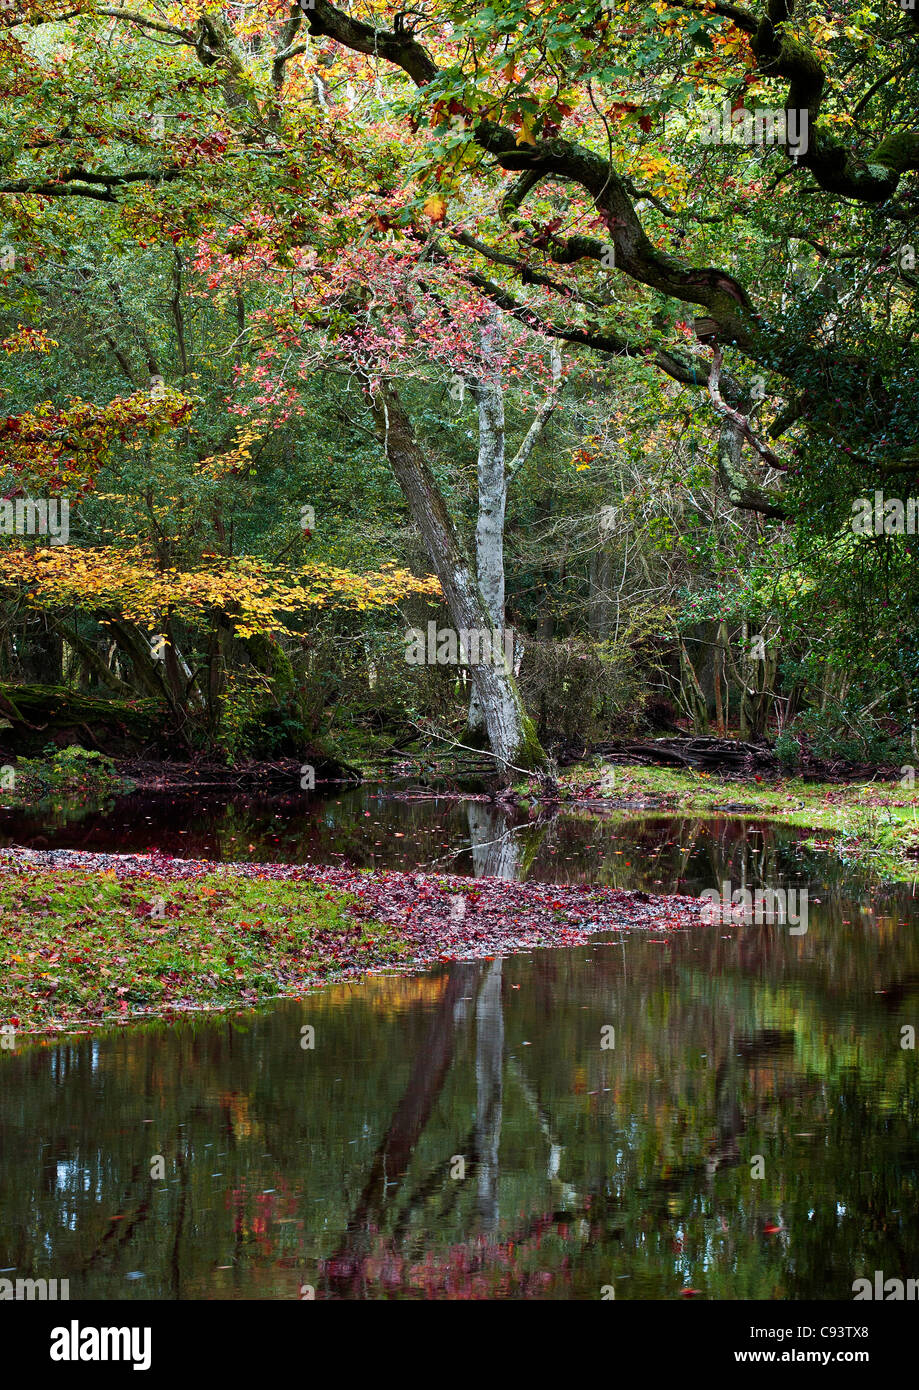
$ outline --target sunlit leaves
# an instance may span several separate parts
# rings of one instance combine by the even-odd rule
[[[173,615],[205,623],[214,612],[225,616],[240,639],[262,633],[282,633],[302,615],[317,608],[340,607],[363,611],[395,604],[413,593],[436,598],[441,592],[436,578],[417,578],[402,568],[388,566],[375,573],[357,574],[336,566],[307,565],[287,570],[250,557],[214,561],[191,570],[162,566],[141,549],[125,550],[67,547],[36,549],[15,545],[0,549],[0,586],[24,590],[34,605],[51,608],[73,605],[95,614],[113,613],[151,628]]]
[[[58,407],[51,402],[43,402],[26,411],[0,419],[0,464],[29,479],[38,479],[55,491],[72,489],[78,492],[93,485],[94,478],[116,442],[123,443],[140,432],[152,436],[181,424],[192,409],[192,402],[182,393],[164,388],[161,395],[140,391],[102,406],[73,399],[66,406]]]

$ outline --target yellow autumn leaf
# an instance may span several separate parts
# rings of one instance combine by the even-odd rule
[[[528,114],[523,117],[521,131],[517,138],[516,143],[518,146],[524,143],[535,145],[536,142],[533,135],[534,119],[532,115]]]

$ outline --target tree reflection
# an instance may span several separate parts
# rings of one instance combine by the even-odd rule
[[[919,1236],[919,1178],[915,1140],[919,1109],[915,1053],[900,1048],[900,1029],[919,1005],[919,939],[908,894],[856,897],[840,880],[815,892],[807,935],[793,938],[778,924],[731,925],[624,937],[492,961],[459,962],[417,975],[375,976],[253,1014],[179,1021],[0,1054],[0,1264],[25,1276],[70,1277],[73,1298],[297,1298],[302,1283],[315,1285],[319,1297],[594,1297],[610,1282],[620,1298],[674,1297],[688,1285],[716,1298],[849,1297],[853,1279],[875,1268],[911,1278]],[[781,851],[719,826],[709,840],[699,831],[691,854],[716,883],[746,862],[747,881],[786,868]],[[562,819],[533,833],[561,851],[566,837]],[[316,1051],[300,1050],[301,1024],[316,1026]],[[150,1177],[154,1154],[165,1156],[166,1179]],[[615,1048],[600,1047],[606,1025],[615,1026]],[[651,857],[634,866],[650,876],[660,871]],[[528,827],[517,837],[525,863]],[[671,853],[658,835],[650,850]]]

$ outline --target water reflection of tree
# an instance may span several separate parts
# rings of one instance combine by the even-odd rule
[[[617,1296],[669,1297],[687,1280],[719,1297],[844,1296],[861,1267],[914,1277],[909,1255],[919,1247],[919,1192],[914,1137],[919,1118],[915,1055],[899,1050],[898,1031],[919,1003],[919,937],[895,924],[909,912],[908,896],[890,897],[890,920],[881,922],[843,881],[818,894],[806,936],[793,938],[777,924],[700,929],[487,963],[461,964],[416,979],[382,977],[238,1020],[188,1022],[1,1059],[0,1265],[74,1279],[73,1296],[294,1297],[302,1279],[332,1296],[373,1296],[400,1291],[438,1297],[569,1291],[590,1298],[610,1279],[624,1280]],[[748,880],[787,868],[727,826],[711,851],[700,836],[693,852],[713,879],[749,852]],[[299,1051],[299,1023],[317,1021],[321,1046],[314,1055]],[[148,1152],[166,1153],[169,1178],[151,1184]],[[599,1051],[600,1026],[616,1024],[616,1051]],[[759,1152],[767,1158],[764,1182],[751,1181],[749,1162]],[[454,1154],[468,1157],[466,1181],[449,1176]],[[563,816],[543,840],[565,849]],[[121,1282],[135,1269],[148,1275],[137,1287]]]
[[[480,985],[476,1005],[476,1116],[474,1160],[478,1187],[477,1204],[481,1231],[491,1235],[497,1230],[499,1214],[498,1186],[499,1166],[499,1148],[502,1117],[504,1050],[504,1025],[502,1003],[502,961],[498,958],[487,966]]]
[[[522,1251],[537,1260],[540,1243],[555,1223],[551,1212],[525,1214],[508,1233],[500,1233],[499,1164],[504,1088],[503,962],[499,959],[486,964],[454,966],[446,992],[431,1020],[427,1037],[416,1055],[406,1089],[375,1154],[368,1179],[335,1254],[320,1263],[323,1292],[336,1297],[368,1297],[374,1292],[374,1276],[382,1267],[406,1275],[404,1249],[414,1242],[414,1222],[430,1200],[440,1197],[439,1220],[444,1222],[470,1177],[475,1183],[475,1223],[464,1235],[462,1248],[425,1267],[425,1289],[429,1296],[471,1296],[516,1288],[545,1290],[546,1280],[557,1278],[540,1269],[520,1277]],[[443,1089],[445,1078],[456,1054],[456,1034],[468,1026],[471,1014],[460,1006],[471,999],[461,991],[475,989],[475,1124],[456,1154],[443,1155],[402,1200],[388,1201],[387,1190],[401,1187],[422,1132]],[[515,1067],[516,1077],[549,1137],[547,1120],[520,1066]],[[561,1149],[550,1140],[549,1177],[556,1181]],[[458,1155],[467,1161],[463,1177],[451,1169]],[[564,1269],[557,1274],[560,1283],[568,1282]]]
[[[520,845],[515,828],[506,812],[487,803],[469,802],[466,809],[474,874],[476,878],[493,877],[516,880],[520,875]]]
[[[496,1231],[499,1217],[498,1182],[503,1089],[504,1039],[502,996],[502,963],[499,959],[486,964],[472,963],[453,966],[446,990],[431,1019],[426,1038],[416,1054],[406,1088],[377,1149],[365,1186],[335,1254],[323,1263],[324,1287],[331,1294],[357,1296],[367,1293],[366,1261],[372,1251],[379,1261],[383,1245],[395,1252],[420,1208],[436,1192],[446,1192],[448,1205],[470,1177],[476,1183],[479,1232],[488,1239]],[[446,1155],[412,1190],[402,1204],[388,1202],[389,1188],[401,1188],[420,1138],[441,1093],[454,1058],[457,1031],[468,1027],[470,1012],[462,1007],[473,990],[475,998],[475,1046],[476,1114],[474,1127],[457,1152]],[[390,1204],[395,1212],[391,1241],[380,1240]],[[460,1158],[468,1171],[452,1172],[456,1158]]]
[[[442,998],[432,1016],[424,1043],[416,1053],[406,1088],[378,1147],[367,1179],[344,1236],[334,1255],[323,1264],[325,1286],[330,1293],[355,1295],[365,1291],[366,1277],[364,1262],[374,1244],[374,1235],[383,1223],[389,1187],[402,1185],[418,1141],[429,1119],[454,1056],[456,1030],[466,1022],[466,1011],[458,1007],[463,1000],[465,992],[479,981],[483,967],[477,963],[454,966]],[[450,1156],[445,1156],[443,1163],[449,1166]]]
[[[468,802],[466,811],[473,871],[476,878],[489,876],[520,880],[528,878],[536,858],[551,844],[557,822],[557,808],[543,806],[532,819],[522,820],[517,812],[505,807],[483,802]]]

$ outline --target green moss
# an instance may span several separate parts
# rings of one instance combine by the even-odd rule
[[[126,701],[114,698],[85,695],[62,686],[0,684],[0,739],[5,747],[21,756],[34,757],[50,742],[59,743],[83,739],[116,754],[133,752],[167,736],[168,718],[165,708],[150,700]]]
[[[47,1030],[187,1009],[248,1006],[278,995],[299,995],[309,987],[342,973],[348,967],[390,964],[410,955],[412,948],[395,926],[351,916],[349,896],[300,880],[263,880],[220,871],[195,879],[176,880],[148,873],[120,879],[107,872],[25,870],[5,865],[0,880],[0,917],[5,925],[0,943],[0,1022],[22,1030]]]
[[[538,770],[546,766],[547,760],[546,755],[538,739],[533,721],[525,714],[522,721],[523,736],[511,760],[515,766],[527,770]]]
[[[886,135],[874,152],[868,165],[868,172],[875,177],[889,178],[890,170],[901,173],[914,166],[914,162],[919,155],[919,134],[914,131],[900,131]]]

